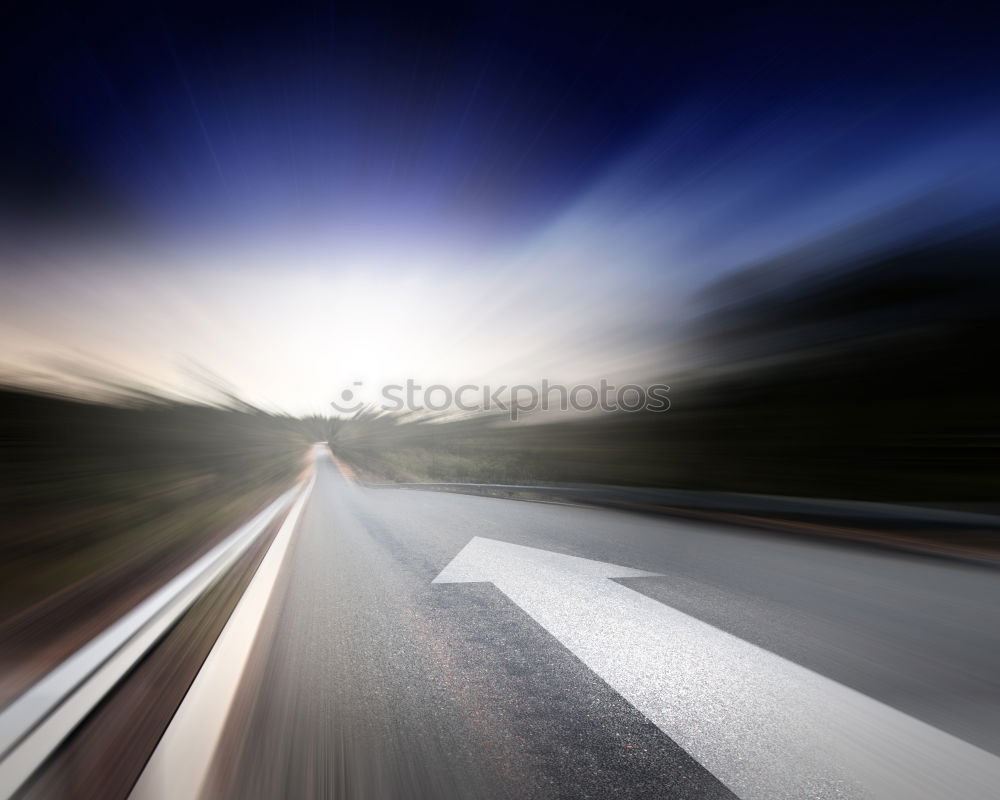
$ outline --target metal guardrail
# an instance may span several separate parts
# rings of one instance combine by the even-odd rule
[[[11,798],[95,707],[159,640],[190,606],[234,564],[307,486],[303,483],[287,491],[256,516],[52,670],[0,712],[0,798]]]
[[[306,490],[295,500],[253,576],[225,624],[128,796],[128,800],[176,800],[180,798],[204,798],[212,765],[218,755],[228,720],[259,634],[262,621],[275,590],[279,575],[292,543],[293,537],[315,481],[315,472]]]
[[[427,483],[365,484],[370,488],[396,488],[449,491],[476,494],[528,494],[546,498],[558,498],[592,505],[639,505],[752,515],[769,515],[808,519],[813,518],[839,521],[921,526],[949,526],[961,528],[1000,528],[1000,515],[909,505],[847,500],[656,488],[601,486],[572,487],[463,483]]]

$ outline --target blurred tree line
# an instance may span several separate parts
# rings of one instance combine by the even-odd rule
[[[701,311],[682,345],[695,355],[694,365],[681,374],[663,376],[671,386],[672,409],[665,413],[607,413],[533,424],[490,418],[424,421],[368,414],[334,423],[330,436],[338,455],[385,479],[502,483],[614,484],[926,503],[996,503],[1000,425],[995,376],[1000,327],[996,306],[1000,284],[1000,228],[985,226],[959,234],[927,236],[905,248],[865,250],[838,262],[830,241],[742,271],[715,284],[697,299]]]
[[[206,405],[170,400],[138,391],[121,390],[95,402],[13,388],[0,388],[0,612],[11,613],[75,581],[128,564],[143,568],[184,548],[197,548],[209,533],[231,527],[286,489],[304,469],[307,446],[317,438],[316,422],[267,413],[230,398],[225,404]]]

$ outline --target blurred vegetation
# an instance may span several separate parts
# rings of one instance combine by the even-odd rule
[[[91,402],[6,387],[0,395],[0,620],[40,600],[96,574],[117,575],[124,581],[176,559],[202,548],[210,534],[230,529],[275,497],[301,473],[315,423],[266,413],[236,401],[214,406],[173,401],[138,392],[120,392],[102,402]]]
[[[886,251],[830,266],[828,249],[817,248],[745,270],[714,285],[699,298],[700,313],[687,332],[686,346],[698,359],[684,374],[663,376],[671,388],[672,409],[665,413],[607,413],[546,422],[509,422],[498,417],[432,421],[367,413],[333,423],[329,437],[338,455],[375,480],[538,484],[553,483],[631,485],[923,503],[996,503],[1000,486],[1000,417],[996,372],[1000,317],[995,309],[1000,288],[1000,230],[989,228],[958,236],[931,238],[904,250]]]

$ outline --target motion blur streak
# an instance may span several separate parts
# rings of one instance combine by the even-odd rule
[[[3,551],[0,560],[0,640],[3,657],[0,696],[6,702],[204,552],[290,486],[305,466],[307,440],[300,421],[269,415],[247,408],[199,406],[123,392],[98,403],[0,390],[0,437],[3,443]]]
[[[807,785],[809,758],[684,737],[681,732],[765,730],[752,719],[809,730],[826,713],[753,692],[739,654],[757,652],[917,723],[899,728],[895,753],[939,767],[941,784],[962,793],[951,754],[978,748],[987,764],[1000,754],[1000,503],[1000,408],[995,361],[1000,332],[1000,57],[996,11],[981,5],[702,4],[378,2],[183,0],[163,5],[40,1],[6,7],[0,45],[0,708],[8,705],[302,479],[321,452],[315,487],[289,543],[207,776],[206,797],[726,798],[764,770],[783,786]],[[29,781],[25,799],[127,797],[204,663],[228,661],[213,645],[276,538],[276,519]],[[530,615],[491,585],[430,584],[475,536],[656,574],[610,590],[645,611],[635,630],[614,619],[637,663],[674,662],[670,725],[643,701],[656,670],[613,689],[548,631],[572,626],[557,601]],[[515,387],[526,393],[543,386],[635,385],[640,400],[661,386],[670,403],[603,410],[575,402],[499,415],[430,401],[430,387]],[[708,678],[665,631],[665,619],[687,619],[737,639]],[[422,385],[423,408],[381,409],[383,386]],[[861,757],[844,756],[845,788],[862,775]]]
[[[196,391],[184,366],[192,360],[232,383],[250,403],[297,413],[326,411],[337,390],[359,380],[370,386],[413,378],[445,383],[648,378],[691,362],[681,326],[704,309],[693,299],[701,289],[764,259],[791,258],[795,272],[845,272],[862,259],[984,225],[1000,200],[995,44],[987,26],[954,6],[944,18],[919,9],[813,12],[604,10],[536,3],[522,10],[433,3],[410,10],[305,3],[280,13],[251,5],[178,4],[156,15],[131,5],[81,12],[21,6],[8,25],[12,115],[2,133],[13,171],[0,207],[0,359],[23,380],[67,379],[52,358],[109,361],[159,388]],[[38,47],[59,54],[38,64]]]
[[[234,610],[212,651],[159,742],[130,796],[135,800],[155,800],[179,796],[197,796],[201,790],[215,754],[223,727],[242,677],[249,654],[303,506],[313,487],[314,476],[302,490],[238,605]]]

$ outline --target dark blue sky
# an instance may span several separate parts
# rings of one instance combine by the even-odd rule
[[[47,359],[98,361],[172,391],[189,385],[191,361],[222,377],[254,401],[294,411],[323,411],[344,386],[397,383],[411,377],[430,383],[632,380],[663,374],[685,361],[677,331],[698,311],[699,290],[727,274],[784,252],[787,271],[836,269],[868,247],[892,245],[975,214],[994,213],[1000,196],[1000,60],[996,22],[987,11],[958,5],[839,8],[801,3],[794,8],[604,4],[470,4],[214,3],[63,4],[21,3],[6,11],[0,60],[6,124],[0,127],[0,374],[33,375]]]
[[[687,210],[680,250],[694,257],[718,244],[718,237],[781,236],[781,226],[822,226],[850,213],[851,189],[892,168],[879,185],[860,189],[874,205],[995,158],[1000,110],[998,28],[987,12],[947,5],[846,8],[804,3],[792,11],[761,6],[586,4],[475,4],[201,3],[22,5],[6,28],[3,67],[5,101],[3,214],[36,221],[68,219],[161,235],[219,233],[298,226],[313,230],[434,231],[463,240],[509,242],[544,227],[625,163],[632,171],[612,204]]]

